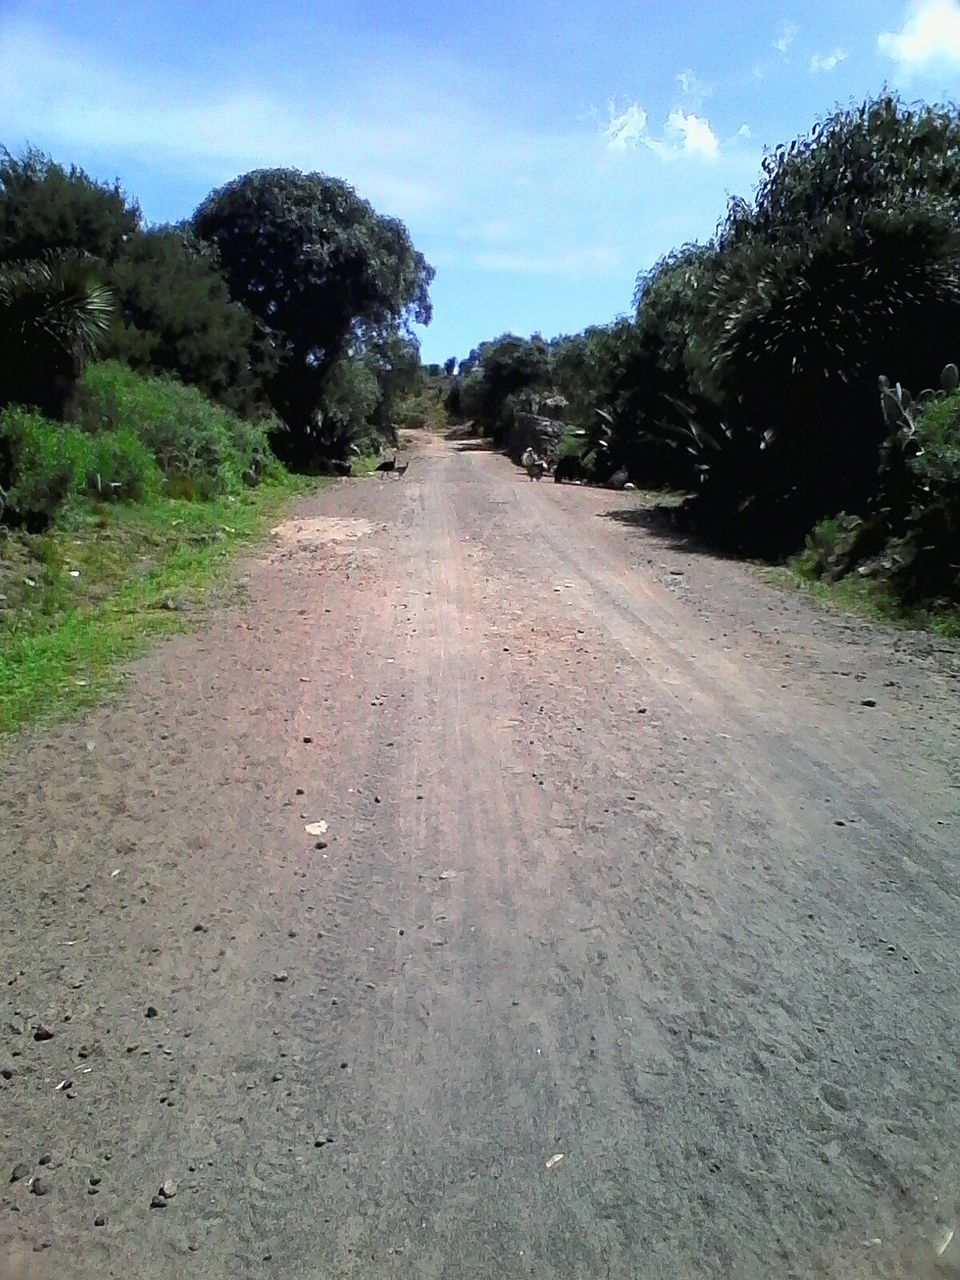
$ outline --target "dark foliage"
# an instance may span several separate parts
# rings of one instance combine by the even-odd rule
[[[0,407],[14,403],[36,407],[49,418],[63,420],[73,406],[75,390],[86,363],[106,339],[113,312],[113,297],[96,279],[96,263],[84,254],[69,252],[47,252],[41,258],[0,266]]]
[[[272,348],[258,334],[258,327],[247,310],[233,301],[209,251],[204,250],[191,233],[177,228],[157,228],[132,238],[123,248],[108,274],[119,311],[106,352],[143,372],[174,373],[215,401],[246,416],[253,416],[267,401],[263,385],[271,372]]]
[[[549,381],[550,364],[547,344],[540,338],[524,339],[512,334],[506,334],[494,340],[483,344],[466,362],[462,362],[459,393],[460,411],[474,418],[481,432],[500,444],[506,439],[512,420],[513,408],[512,399],[521,393],[546,386]]]
[[[109,264],[119,255],[126,240],[138,233],[141,220],[138,206],[128,200],[118,183],[110,186],[95,181],[76,165],[66,170],[37,150],[29,149],[17,158],[5,149],[0,150],[0,263],[34,260],[51,251],[77,251]]]
[[[33,149],[17,157],[3,151],[0,161],[0,264],[24,263],[56,255],[66,260],[81,254],[95,277],[112,292],[118,305],[106,346],[107,352],[146,372],[174,373],[225,406],[253,415],[266,399],[261,385],[272,367],[273,352],[246,311],[232,301],[214,257],[187,232],[172,228],[142,229],[140,210],[117,185],[99,183],[75,166],[67,170]],[[65,397],[64,382],[76,382],[77,371],[49,363],[49,352],[37,349],[30,358],[50,370],[61,400]],[[56,404],[44,402],[45,411],[60,416]]]
[[[344,182],[321,175],[276,168],[247,174],[211,194],[194,215],[193,226],[200,238],[214,245],[233,299],[243,305],[269,330],[277,361],[267,384],[271,402],[290,429],[289,442],[306,455],[317,446],[325,384],[335,364],[364,333],[393,328],[411,318],[427,324],[431,313],[428,292],[433,273],[399,221],[380,216]]]

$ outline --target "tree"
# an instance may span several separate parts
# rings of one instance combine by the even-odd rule
[[[446,360],[443,367],[445,375],[448,377],[453,377],[457,364],[457,359],[454,355]]]
[[[344,182],[315,173],[275,169],[254,171],[213,192],[195,212],[193,226],[199,236],[214,246],[231,294],[269,329],[277,357],[277,368],[267,385],[273,406],[290,428],[291,439],[303,455],[313,450],[326,379],[358,334],[403,325],[411,319],[426,325],[432,317],[428,291],[434,272],[414,246],[403,223],[379,215]]]
[[[268,372],[273,354],[244,308],[233,302],[211,251],[203,247],[189,231],[165,227],[143,231],[139,206],[129,201],[118,184],[99,184],[75,165],[67,170],[36,150],[28,150],[18,158],[5,151],[0,158],[0,263],[31,262],[47,255],[84,254],[94,275],[112,292],[118,304],[104,351],[146,372],[173,373],[237,412],[251,413],[267,400],[259,384]]]
[[[250,415],[267,400],[263,383],[268,375],[269,348],[258,342],[258,329],[251,315],[232,299],[212,255],[188,230],[164,226],[130,238],[107,275],[119,307],[107,352],[141,371],[174,373],[215,400],[238,413]]]
[[[0,263],[37,259],[49,251],[79,251],[109,265],[121,251],[125,242],[138,232],[141,222],[140,207],[128,200],[117,182],[111,186],[94,181],[78,166],[66,170],[35,149],[28,149],[19,158],[0,148]]]
[[[400,397],[413,391],[419,386],[421,375],[419,344],[412,338],[398,329],[383,331],[369,342],[363,356],[376,377],[381,392],[376,417],[380,431],[396,445],[397,439],[393,420],[396,403]]]
[[[885,95],[852,109],[837,112],[802,138],[768,156],[754,202],[733,201],[719,232],[700,291],[707,304],[692,316],[685,359],[692,383],[713,406],[720,433],[704,421],[697,424],[707,454],[700,469],[703,482],[695,513],[699,523],[756,552],[777,554],[796,548],[817,518],[841,511],[864,512],[874,490],[885,429],[876,401],[877,373],[891,368],[906,384],[922,385],[929,369],[953,359],[960,320],[960,117],[954,108],[907,107],[895,96]]]
[[[482,430],[499,442],[509,430],[507,400],[521,391],[544,385],[548,382],[550,365],[547,347],[541,338],[525,339],[512,334],[505,334],[479,348],[479,376],[477,414]]]

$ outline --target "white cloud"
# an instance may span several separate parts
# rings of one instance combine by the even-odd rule
[[[909,15],[898,32],[885,32],[880,34],[877,41],[878,51],[897,61],[900,71],[906,74],[940,68],[955,68],[960,66],[960,0],[915,0],[910,6]]]
[[[676,79],[684,96],[689,99],[699,102],[712,94],[712,88],[701,80],[688,68],[678,73]]]
[[[679,108],[670,112],[665,123],[662,137],[656,137],[647,129],[648,115],[638,103],[630,103],[619,111],[612,100],[608,104],[609,122],[601,131],[601,136],[607,139],[607,149],[621,151],[643,145],[665,161],[685,155],[714,160],[719,153],[720,143],[707,119]]]
[[[828,55],[815,54],[811,59],[809,68],[812,73],[825,72],[831,72],[849,56],[843,48],[837,47]]]
[[[680,109],[670,112],[665,131],[665,138],[674,139],[674,146],[685,154],[701,156],[710,159],[715,158],[719,151],[719,142],[708,121],[692,113],[688,114]]]
[[[379,106],[371,102],[353,118],[308,102],[294,103],[255,88],[191,89],[180,84],[126,74],[122,69],[88,57],[35,28],[0,26],[0,118],[4,123],[4,142],[9,146],[18,135],[36,142],[38,135],[54,138],[60,147],[111,156],[129,154],[157,165],[176,165],[182,177],[202,172],[212,183],[225,181],[246,169],[274,164],[318,169],[345,177],[384,210],[409,218],[448,204],[449,193],[437,176],[408,162],[422,141],[418,123],[401,113],[391,95]],[[431,120],[430,129],[441,149],[456,144],[456,122],[441,115]]]
[[[782,24],[779,36],[773,41],[773,47],[777,49],[780,53],[785,54],[788,50],[795,40],[799,32],[799,27],[795,22],[787,21]]]
[[[628,146],[634,146],[645,140],[648,115],[638,103],[629,103],[619,114],[612,99],[608,105],[610,119],[602,134],[606,139],[610,150],[626,150]]]
[[[752,138],[752,131],[750,125],[743,122],[737,132],[739,136],[747,139]]]
[[[343,91],[294,99],[278,88],[262,89],[254,83],[188,85],[166,72],[131,74],[99,53],[58,41],[51,31],[0,21],[0,141],[16,150],[27,138],[67,163],[77,158],[92,172],[112,174],[130,164],[153,172],[153,190],[162,189],[168,177],[188,205],[145,209],[148,217],[185,217],[209,189],[253,168],[285,165],[342,176],[381,211],[402,217],[431,262],[439,266],[577,281],[615,275],[636,253],[622,247],[636,237],[624,209],[635,205],[643,177],[622,167],[607,175],[606,198],[600,210],[594,197],[599,163],[595,136],[576,126],[554,131],[526,131],[490,113],[493,94],[457,89],[455,73],[424,97],[421,90],[422,68],[387,84],[381,74],[350,78],[350,109]],[[613,151],[638,143],[647,115],[631,103],[606,129]]]

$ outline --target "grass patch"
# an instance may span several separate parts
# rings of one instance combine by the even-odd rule
[[[576,428],[566,427],[558,443],[557,456],[559,460],[571,456],[583,457],[588,445],[586,433]]]
[[[772,584],[785,589],[797,590],[826,606],[847,611],[869,619],[906,629],[927,631],[951,639],[960,638],[960,610],[950,605],[907,607],[879,581],[863,578],[854,573],[836,580],[811,575],[802,553],[784,566],[760,566],[763,577]]]
[[[117,684],[117,664],[146,649],[155,638],[186,628],[190,610],[225,573],[235,552],[259,538],[290,497],[316,489],[320,481],[280,474],[254,489],[204,502],[155,497],[142,503],[100,504],[84,500],[69,506],[52,529],[40,535],[0,531],[0,732],[9,733],[33,721],[66,717],[103,698]]]
[[[353,456],[351,460],[352,466],[352,476],[357,477],[364,477],[374,474],[379,464],[392,454],[392,449],[386,454],[379,454],[375,452],[369,452]]]

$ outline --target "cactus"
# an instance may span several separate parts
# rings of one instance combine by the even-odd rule
[[[899,383],[892,385],[886,377],[881,375],[878,382],[882,410],[885,424],[890,431],[911,437],[916,429],[911,409],[913,402],[910,392]],[[960,370],[956,364],[950,363],[942,369],[940,376],[941,391],[927,388],[920,392],[915,403],[918,407],[923,406],[931,401],[960,391]]]

